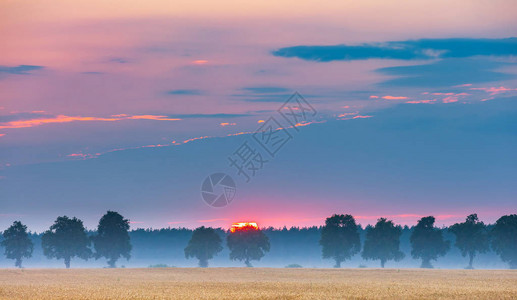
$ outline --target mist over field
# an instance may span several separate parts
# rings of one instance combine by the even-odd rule
[[[133,247],[131,260],[120,259],[117,265],[129,268],[164,267],[198,267],[197,260],[193,259],[185,260],[184,249],[192,235],[192,230],[186,229],[172,229],[150,230],[141,229],[130,232],[131,242]],[[263,230],[269,238],[271,245],[271,251],[258,261],[253,262],[254,267],[268,267],[283,268],[291,264],[298,264],[306,268],[333,268],[333,260],[324,260],[321,256],[321,248],[319,244],[321,229],[316,227],[311,228],[267,229]],[[62,268],[64,263],[60,260],[50,260],[43,255],[41,248],[41,235],[31,235],[34,245],[34,252],[32,258],[24,260],[24,267],[29,268]],[[433,262],[434,267],[440,269],[464,269],[468,262],[468,258],[462,257],[460,251],[452,246],[450,251],[444,256]],[[405,227],[401,239],[400,248],[407,256],[399,262],[389,262],[386,267],[391,268],[416,268],[420,267],[420,260],[412,259],[410,254],[411,248],[409,243],[410,229]],[[479,254],[475,260],[475,269],[506,269],[507,267],[493,251],[487,253]],[[228,260],[229,251],[226,245],[223,250],[210,261],[210,267],[243,267],[241,262]],[[343,264],[343,268],[380,268],[379,261],[363,260],[359,253]],[[98,260],[92,259],[85,261],[81,259],[73,259],[71,268],[99,268],[106,267],[106,262],[102,259]],[[0,263],[1,268],[12,268],[12,261],[3,259]],[[454,235],[446,233],[445,238],[454,242]],[[223,237],[228,234],[219,229],[218,234]],[[365,237],[365,231],[361,229],[360,234],[363,241]]]

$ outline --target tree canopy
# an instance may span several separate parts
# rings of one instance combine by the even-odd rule
[[[466,217],[466,221],[462,223],[457,223],[449,227],[449,231],[453,233],[456,237],[455,246],[460,250],[463,257],[469,255],[469,265],[467,266],[468,270],[473,268],[473,260],[477,253],[483,253],[489,250],[488,236],[485,224],[479,220],[477,214],[472,214]]]
[[[15,266],[21,268],[23,258],[31,258],[33,251],[33,244],[31,240],[27,231],[27,227],[19,221],[15,221],[10,227],[3,232],[4,240],[0,243],[5,249],[4,254],[6,258],[15,260]]]
[[[92,239],[95,251],[95,258],[105,257],[108,261],[108,265],[112,268],[116,267],[116,262],[120,257],[124,257],[129,260],[131,256],[130,253],[132,248],[129,235],[129,220],[123,218],[119,213],[112,211],[108,211],[100,220],[97,229],[97,234]]]
[[[76,218],[69,218],[66,216],[62,216],[57,218],[52,226],[42,236],[42,246],[44,255],[49,258],[64,259],[64,261],[66,268],[70,267],[71,258],[76,257],[87,260],[92,254],[89,248],[90,244],[90,240],[88,237],[82,221]]]
[[[188,244],[184,250],[186,259],[194,257],[198,259],[200,267],[208,267],[208,260],[212,259],[213,257],[223,249],[222,245],[222,239],[213,228],[207,228],[203,226],[195,229],[190,240],[189,240]]]
[[[414,229],[410,237],[410,242],[412,247],[411,254],[414,259],[422,259],[421,268],[432,268],[431,260],[436,260],[437,258],[446,254],[450,247],[450,241],[445,241],[442,234],[442,230],[434,227],[435,219],[433,216],[428,216],[420,219]]]
[[[335,267],[337,268],[341,267],[341,263],[359,252],[361,247],[359,234],[358,231],[358,227],[352,215],[338,215],[336,214],[326,219],[325,225],[322,229],[320,243],[322,247],[322,254],[323,258],[335,259]]]
[[[230,250],[230,259],[235,260],[244,261],[246,266],[252,267],[251,262],[253,260],[260,260],[270,249],[270,245],[268,237],[258,228],[251,226],[246,226],[240,228],[234,232],[230,233],[227,237],[227,245]]]
[[[511,269],[517,269],[517,214],[503,216],[496,221],[496,223],[491,232],[492,238],[491,244],[493,249],[500,257],[503,261],[508,263]]]
[[[394,225],[393,221],[384,218],[380,218],[374,227],[368,226],[366,229],[366,239],[364,243],[362,255],[363,259],[380,260],[382,269],[384,267],[386,262],[390,260],[399,261],[405,257],[404,253],[400,251],[400,237],[402,234],[402,227]]]

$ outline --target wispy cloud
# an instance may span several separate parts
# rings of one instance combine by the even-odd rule
[[[128,59],[119,57],[112,57],[108,59],[108,62],[123,64],[129,63],[130,61]]]
[[[252,113],[214,113],[212,114],[178,114],[170,115],[170,117],[183,119],[198,118],[212,118],[219,119],[231,118],[246,117],[255,115]]]
[[[436,102],[436,100],[432,100],[428,99],[430,100],[413,100],[407,101],[404,103],[413,104],[431,104]]]
[[[26,75],[31,74],[32,71],[39,70],[44,68],[43,66],[29,65],[21,65],[12,67],[4,66],[0,66],[0,73],[15,74],[22,75]]]
[[[495,95],[501,93],[512,91],[517,91],[517,88],[508,88],[501,86],[500,87],[478,88],[470,88],[470,90],[477,90],[484,91],[488,93],[490,93],[490,95]]]
[[[272,86],[258,86],[254,87],[246,87],[242,88],[242,90],[253,93],[258,94],[265,94],[278,93],[282,93],[289,92],[290,90],[286,88],[282,87]]]
[[[485,56],[504,56],[517,54],[517,38],[493,39],[482,39],[453,38],[449,39],[428,39],[397,41],[392,41],[380,43],[373,43],[354,45],[337,45],[313,46],[305,45],[281,48],[272,52],[273,55],[281,57],[294,57],[306,60],[325,62],[339,60],[391,59],[407,60],[422,59],[447,58],[461,58],[484,55]]]
[[[60,115],[49,117],[28,119],[24,120],[20,120],[5,122],[0,123],[0,129],[4,129],[25,128],[39,126],[47,124],[67,123],[72,122],[85,122],[89,121],[104,122],[109,122],[125,120],[146,120],[169,121],[177,121],[182,119],[176,118],[171,118],[167,116],[157,115],[128,115],[122,114],[120,115],[114,115],[110,117],[92,117],[74,116]]]
[[[291,96],[290,89],[284,87],[274,86],[253,86],[251,87],[245,87],[240,89],[238,94],[235,94],[231,96],[242,98],[244,101],[251,102],[283,102],[287,100]]]
[[[402,96],[394,96],[386,95],[388,96],[383,96],[382,99],[391,100],[403,100],[408,99],[408,97]]]
[[[203,91],[195,89],[178,89],[176,90],[171,90],[166,92],[167,95],[180,95],[184,96],[189,95],[202,95],[203,93]]]

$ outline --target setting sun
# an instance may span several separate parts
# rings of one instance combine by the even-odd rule
[[[259,229],[257,228],[259,228],[256,222],[239,222],[237,223],[233,223],[230,229],[230,232],[234,233],[233,232],[247,228]]]

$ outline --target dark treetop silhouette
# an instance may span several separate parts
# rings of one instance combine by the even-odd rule
[[[4,240],[0,243],[5,249],[4,253],[7,258],[15,260],[15,266],[21,268],[22,266],[22,258],[31,258],[33,251],[33,244],[29,237],[27,231],[27,227],[20,222],[16,220],[10,227],[3,232]]]
[[[109,267],[114,268],[116,265],[116,261],[121,257],[125,257],[128,261],[131,256],[130,254],[132,247],[130,243],[129,230],[130,227],[129,220],[123,218],[119,213],[113,211],[109,211],[100,219],[97,230],[97,235],[93,236],[92,239],[95,250],[94,258],[98,259],[104,256],[108,261]]]
[[[42,236],[42,246],[44,255],[49,258],[64,259],[64,261],[66,268],[70,267],[71,258],[78,257],[87,260],[92,254],[89,248],[90,242],[84,227],[83,222],[75,217],[71,219],[66,216],[62,216],[57,218],[53,225]]]
[[[431,264],[431,260],[436,260],[437,258],[446,254],[450,247],[450,241],[445,241],[442,234],[442,230],[434,227],[435,218],[431,216],[420,218],[411,235],[410,240],[412,248],[411,253],[412,257],[416,259],[420,258],[422,261],[421,268],[434,268]]]
[[[217,233],[213,228],[207,228],[203,226],[194,230],[192,237],[189,241],[188,244],[184,250],[186,258],[196,257],[199,261],[199,267],[208,267],[208,260],[212,259],[216,254],[223,250],[221,237]]]
[[[252,267],[250,260],[260,260],[270,249],[270,245],[268,237],[259,229],[250,225],[246,225],[231,233],[227,237],[227,245],[230,250],[230,259],[235,260],[244,261],[247,267]]]
[[[366,227],[366,239],[363,248],[362,257],[367,260],[380,260],[382,269],[384,267],[386,262],[389,260],[399,261],[405,257],[404,253],[400,251],[400,237],[402,234],[402,227],[394,225],[393,221],[384,218],[380,218],[374,227],[370,226]]]
[[[453,233],[456,237],[455,245],[461,252],[462,256],[469,256],[469,263],[467,267],[469,269],[473,269],[473,260],[477,253],[484,253],[489,250],[488,236],[486,227],[484,223],[478,220],[477,214],[472,214],[466,217],[466,221],[462,223],[457,223],[449,227],[449,231]]]
[[[492,247],[495,252],[500,256],[503,261],[508,263],[511,269],[517,269],[517,214],[503,216],[497,220],[495,225],[491,232],[492,240]]]
[[[361,244],[360,243],[360,239],[358,231],[359,226],[357,225],[352,215],[338,215],[336,214],[326,219],[325,225],[322,229],[320,243],[322,247],[322,254],[323,258],[330,258],[335,260],[335,267],[337,268],[341,267],[341,262],[347,260],[360,251]]]

